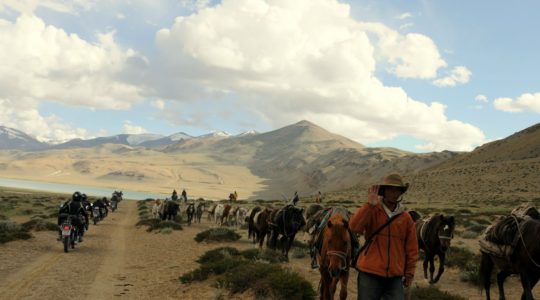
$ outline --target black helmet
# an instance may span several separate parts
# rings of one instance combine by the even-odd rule
[[[73,201],[81,201],[82,196],[80,192],[79,191],[75,191],[77,192],[73,193],[72,198]]]
[[[82,195],[81,193],[81,200],[83,201],[87,201],[87,196],[84,192]]]

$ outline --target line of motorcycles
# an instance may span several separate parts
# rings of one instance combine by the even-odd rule
[[[60,240],[63,244],[64,252],[68,253],[70,248],[74,249],[77,242],[81,242],[84,232],[80,232],[75,223],[81,222],[87,231],[89,226],[86,220],[86,218],[82,215],[75,216],[66,214],[63,214],[64,220],[60,226]],[[83,207],[89,215],[95,225],[106,217],[108,213],[108,209],[104,208],[87,201],[83,203]],[[118,208],[118,202],[122,201],[122,192],[117,192],[115,191],[110,202],[107,201],[103,203],[112,210],[113,213]],[[78,217],[78,222],[73,221]],[[62,217],[61,213],[58,217]]]

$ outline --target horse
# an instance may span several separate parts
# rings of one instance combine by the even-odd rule
[[[231,208],[229,213],[227,217],[227,221],[229,225],[231,225],[235,226],[238,224],[237,213],[240,207],[238,206],[236,206]]]
[[[171,201],[165,201],[165,202],[163,210],[162,220],[174,220],[176,217],[180,209],[178,203]]]
[[[452,240],[455,227],[455,221],[453,216],[447,217],[441,214],[437,214],[427,219],[416,221],[416,233],[417,233],[419,249],[423,250],[425,254],[423,265],[424,275],[424,279],[428,278],[427,273],[428,261],[430,265],[430,285],[438,282],[444,271],[446,252],[449,248]],[[439,270],[434,280],[433,277],[435,270],[434,259],[435,255],[439,256]]]
[[[215,219],[215,212],[217,205],[218,204],[212,204],[208,210],[208,220]]]
[[[226,205],[223,205],[223,210],[221,214],[220,221],[220,226],[222,226],[226,223],[227,226],[230,226],[229,217],[232,207],[232,206],[228,204],[224,204]]]
[[[243,226],[245,223],[247,214],[247,210],[246,209],[242,207],[238,207],[237,211],[236,212],[236,225],[239,226]]]
[[[512,274],[519,274],[523,290],[521,299],[528,300],[533,300],[532,290],[540,278],[540,243],[537,238],[540,233],[540,220],[527,218],[519,224],[517,219],[515,220],[517,227],[516,238],[518,239],[514,249],[510,257],[500,256],[485,252],[481,250],[481,260],[479,276],[481,284],[486,291],[486,299],[490,300],[491,274],[495,265],[499,270],[497,277],[497,281],[499,292],[499,300],[505,300],[504,282],[507,277]]]
[[[269,233],[269,221],[272,210],[265,208],[265,209],[256,213],[253,219],[254,226],[253,231],[254,229],[254,236],[259,244],[259,248],[262,248],[265,236]]]
[[[349,269],[352,258],[352,243],[347,221],[338,213],[331,216],[322,232],[322,242],[320,252],[317,256],[321,277],[319,285],[320,287],[320,299],[333,299],[336,291],[338,282],[341,282],[340,295],[340,299],[347,299],[347,286],[349,275]]]
[[[232,202],[236,201],[237,199],[237,197],[234,193],[230,193],[229,196],[229,201]]]
[[[198,221],[196,222],[201,223],[201,219],[204,209],[205,205],[204,202],[202,202],[197,205],[195,215],[195,221]]]
[[[303,210],[292,205],[288,205],[276,212],[271,221],[272,221],[271,232],[271,236],[269,243],[270,248],[276,249],[278,236],[282,236],[280,240],[282,253],[288,261],[288,253],[294,240],[296,234],[306,223],[303,214]]]
[[[159,210],[160,211],[161,202],[160,200],[156,200],[153,205],[152,208],[152,215],[154,219],[162,218],[161,217]]]
[[[188,226],[190,226],[192,221],[195,214],[195,207],[194,203],[190,203],[187,208],[186,210],[187,216],[187,220]]]
[[[325,213],[324,207],[318,204],[311,204],[306,210],[305,216],[306,224],[306,225],[303,230],[309,234],[314,230],[313,228],[319,224],[323,217]]]
[[[247,215],[248,231],[248,239],[252,238],[254,243],[259,239],[256,235],[256,231],[254,218],[256,214],[260,211],[261,211],[261,207],[259,206],[255,206],[249,210]]]

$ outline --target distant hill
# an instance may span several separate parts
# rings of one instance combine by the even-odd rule
[[[448,151],[442,153],[416,154],[393,148],[368,148],[347,138],[330,132],[306,120],[269,132],[256,135],[224,138],[216,137],[204,140],[194,140],[183,141],[165,148],[166,153],[184,153],[188,152],[207,153],[215,159],[231,163],[235,162],[245,165],[256,175],[268,179],[267,183],[273,188],[257,194],[260,198],[289,196],[293,191],[300,191],[304,195],[310,195],[319,191],[333,191],[348,188],[362,182],[371,182],[391,171],[415,172],[441,162],[456,154]]]
[[[21,131],[16,129],[3,126],[0,126],[0,150],[21,150],[28,151],[44,149],[48,147],[48,144],[39,141],[35,138]]]
[[[518,132],[506,138],[485,144],[468,153],[464,153],[418,173],[414,178],[414,184],[410,194],[411,199],[426,201],[434,201],[441,199],[448,201],[474,203],[482,201],[501,202],[511,204],[532,201],[540,202],[540,123]]]

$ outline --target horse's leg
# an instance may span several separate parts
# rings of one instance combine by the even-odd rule
[[[337,285],[338,283],[340,278],[338,277],[331,277],[331,280],[329,290],[329,299],[334,299],[335,291],[336,293]]]
[[[497,281],[499,293],[499,299],[501,300],[505,300],[504,283],[505,279],[512,274],[508,271],[505,270],[501,271],[497,274]],[[490,278],[487,279],[490,280]]]
[[[481,262],[480,266],[479,275],[480,283],[486,291],[486,300],[490,300],[491,275],[493,270],[494,264],[489,255],[482,252],[481,253]]]
[[[428,265],[428,254],[424,252],[423,270],[424,272],[424,279],[428,279],[427,271]]]
[[[434,283],[433,277],[435,270],[434,259],[435,255],[430,255],[429,261],[430,265],[429,271],[430,275],[430,279],[429,283],[432,284]]]
[[[523,290],[522,296],[521,299],[524,300],[533,300],[532,289],[531,282],[529,278],[529,274],[526,272],[521,272],[520,275],[521,282]]]
[[[348,282],[349,278],[349,272],[348,270],[346,271],[342,271],[340,277],[340,298],[341,300],[345,300],[346,299],[348,294],[347,287]]]
[[[445,252],[440,252],[439,255],[439,269],[436,277],[433,283],[434,283],[438,282],[441,276],[445,269],[444,267],[445,261]]]
[[[261,231],[259,235],[258,234],[259,248],[262,249],[263,244],[266,233],[265,231]]]

